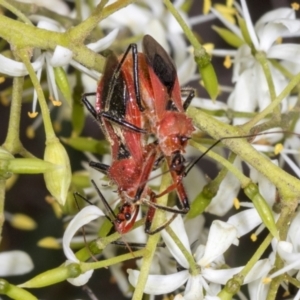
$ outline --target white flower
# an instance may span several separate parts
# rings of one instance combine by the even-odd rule
[[[300,46],[295,44],[284,44],[278,45],[275,43],[277,38],[286,36],[297,35],[300,28],[300,21],[296,19],[295,12],[292,8],[280,8],[267,13],[260,18],[254,26],[253,25],[249,13],[246,1],[242,0],[242,13],[245,20],[252,44],[257,52],[262,52],[269,59],[292,60],[296,62],[300,52]],[[249,45],[245,43],[237,51],[234,58],[233,78],[232,79],[236,84],[234,90],[229,97],[228,104],[234,111],[239,111],[254,112],[257,107],[262,110],[269,105],[271,100],[269,90],[265,76],[261,67],[254,56]],[[274,84],[276,95],[281,92],[288,82],[286,78],[275,68],[270,63],[269,66]],[[212,9],[213,13],[236,35],[243,40],[242,34],[239,28],[227,21],[216,10]],[[235,118],[234,124],[241,124],[248,120],[246,118]],[[288,109],[286,99],[282,103],[282,112]]]
[[[22,275],[31,271],[34,267],[33,263],[29,255],[25,252],[19,250],[15,250],[13,251],[1,252],[0,255],[0,276],[2,277],[7,276],[11,276]]]
[[[238,179],[230,172],[228,172],[228,173],[220,185],[217,194],[212,200],[208,207],[207,206],[206,212],[208,212],[214,214],[218,216],[222,216],[226,214],[232,207],[233,205],[233,201],[237,196],[238,193],[240,189],[240,183]],[[242,170],[241,161],[239,158],[235,158],[234,165],[237,169]]]
[[[219,289],[215,289],[215,284],[219,285],[224,284],[235,274],[239,272],[242,268],[238,268],[222,270],[217,269],[224,264],[223,254],[235,240],[237,236],[237,231],[232,225],[219,221],[214,221],[210,229],[206,246],[200,245],[197,249],[194,255],[196,261],[202,272],[197,275],[191,275],[188,270],[190,266],[188,262],[173,240],[165,230],[162,231],[162,236],[165,243],[170,252],[179,264],[187,270],[185,270],[165,275],[149,275],[145,289],[145,293],[155,295],[173,292],[187,282],[183,299],[189,300],[194,299],[204,299],[204,290],[207,296],[216,296]],[[181,216],[177,216],[175,220],[169,225],[180,239],[188,252],[191,253],[188,239]],[[245,284],[258,278],[269,263],[268,261],[260,261],[248,275],[245,279]],[[128,270],[130,283],[135,287],[139,276],[139,271],[135,270]]]
[[[256,230],[255,235],[258,235],[265,227],[257,211],[254,207],[252,203],[246,202],[240,202],[240,205],[249,208],[242,211],[230,217],[227,222],[233,225],[237,229],[238,233],[238,238],[246,234],[252,230],[259,225],[262,225]],[[254,183],[258,183],[259,192],[269,205],[271,208],[276,200],[276,188],[265,176],[260,173],[255,169],[249,165],[250,171],[250,177]],[[277,164],[277,160],[273,160],[272,163]]]
[[[100,217],[105,216],[105,214],[97,207],[93,205],[85,207],[72,219],[64,233],[63,240],[63,248],[65,255],[67,258],[66,264],[75,263],[79,263],[79,261],[70,247],[71,242],[76,232],[83,226]],[[90,270],[76,278],[71,278],[67,280],[75,286],[83,285],[87,282],[92,275],[93,271],[94,270]]]

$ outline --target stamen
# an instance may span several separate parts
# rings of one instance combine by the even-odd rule
[[[232,64],[232,61],[230,56],[226,55],[225,60],[224,58],[223,66],[228,69],[231,68]]]
[[[282,144],[281,143],[277,143],[274,148],[274,154],[277,155],[282,152],[282,151],[284,148]]]
[[[240,206],[240,200],[239,202],[238,198],[236,198],[233,200],[233,204],[236,210],[240,209],[241,204]]]
[[[252,242],[256,242],[257,240],[257,236],[254,232],[253,234],[251,234],[250,238]]]
[[[203,3],[203,14],[208,14],[209,10],[210,12],[211,4],[211,0],[204,0]]]
[[[295,2],[291,3],[292,10],[293,8],[295,11],[299,10],[300,6],[300,4],[296,2]]]
[[[28,116],[31,118],[35,118],[38,114],[38,112],[34,111],[36,112],[28,112]]]
[[[37,242],[37,244],[39,247],[51,249],[61,249],[61,247],[60,243],[58,243],[57,239],[56,239],[52,237],[46,237]]]
[[[268,284],[273,280],[271,278],[267,277],[265,278],[263,278],[262,283],[264,284]]]

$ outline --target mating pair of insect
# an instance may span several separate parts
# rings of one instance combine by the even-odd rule
[[[84,94],[83,102],[89,111],[98,122],[111,146],[112,162],[111,166],[96,162],[90,162],[90,166],[107,175],[112,182],[117,186],[119,196],[122,202],[116,215],[104,198],[94,182],[93,183],[110,214],[116,230],[120,233],[127,233],[134,224],[138,214],[141,202],[149,206],[145,226],[145,233],[152,234],[164,228],[165,224],[151,231],[152,219],[157,208],[176,213],[186,214],[189,210],[189,204],[187,195],[181,180],[186,174],[185,161],[183,154],[192,133],[195,129],[190,118],[184,113],[194,96],[194,90],[184,90],[187,97],[183,103],[175,65],[164,49],[151,36],[147,35],[143,39],[143,53],[138,53],[136,44],[131,44],[123,56],[119,58],[113,53],[108,56],[103,76],[99,83],[96,93]],[[157,195],[146,185],[151,173],[164,158],[167,162],[173,182],[164,192]],[[176,189],[182,207],[177,209],[157,204],[157,198]],[[86,98],[92,95],[96,95],[96,104],[95,109]]]

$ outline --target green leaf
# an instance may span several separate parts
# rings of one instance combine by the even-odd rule
[[[235,48],[238,48],[244,44],[245,44],[245,41],[229,30],[227,29],[215,26],[212,26],[212,29],[218,33],[223,40],[224,40],[230,45]]]

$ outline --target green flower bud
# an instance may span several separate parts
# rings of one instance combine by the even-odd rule
[[[44,179],[48,190],[55,199],[62,205],[65,203],[70,185],[72,176],[71,171],[70,165],[69,158],[65,149],[59,141],[57,139],[47,142],[45,150],[44,159],[45,161],[50,162],[56,165],[56,167],[54,170],[44,173]]]
[[[216,194],[217,193],[212,193],[212,192],[208,185],[205,185],[203,189],[200,194],[198,194],[193,202],[192,202],[190,210],[187,215],[187,217],[191,219],[196,217],[204,212],[204,211],[210,203],[212,199]]]
[[[235,48],[238,48],[244,44],[246,43],[239,37],[235,34],[229,30],[224,28],[216,27],[218,26],[212,26],[213,30],[217,32],[223,40],[224,40],[230,45]]]
[[[66,279],[75,277],[81,274],[80,267],[78,264],[73,264],[73,263],[66,266],[65,265],[57,268],[46,271],[36,276],[28,281],[24,283],[19,285],[20,287],[29,288],[39,288],[55,284],[66,280]],[[74,269],[78,271],[76,273]]]
[[[65,71],[62,67],[54,67],[53,70],[54,70],[55,80],[57,85],[63,96],[69,105],[71,108],[72,106],[72,95],[69,82],[68,81],[67,75]]]
[[[73,148],[80,151],[85,151],[101,155],[108,153],[109,153],[109,144],[107,141],[103,140],[100,141],[92,138],[78,137],[73,137],[71,138],[62,138],[62,141]]]
[[[8,165],[8,170],[13,173],[20,174],[35,174],[44,173],[51,170],[55,169],[55,165],[51,163],[44,161],[40,159],[30,158],[17,158],[10,160],[10,161]]]
[[[199,53],[195,53],[195,62],[197,63],[199,72],[203,81],[205,87],[208,93],[212,100],[215,100],[218,94],[218,82],[216,74],[214,69],[211,63],[209,55],[205,51],[199,51]]]
[[[11,299],[22,300],[24,299],[29,300],[37,300],[37,298],[27,291],[21,288],[11,284],[5,280],[4,279],[0,279],[0,294],[4,294],[11,298]]]
[[[253,183],[250,183],[244,190],[245,194],[250,198],[253,204],[261,218],[264,224],[275,238],[279,239],[279,236],[273,214],[271,209],[266,201],[259,192],[257,185]]]

